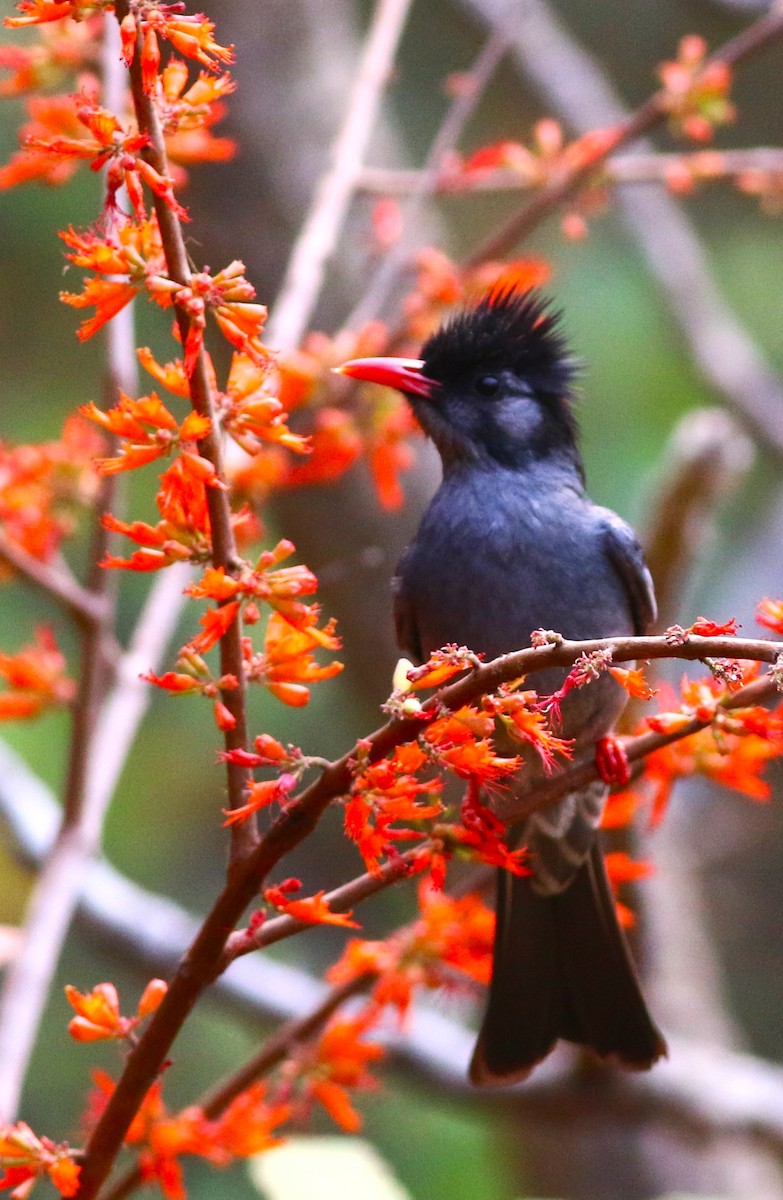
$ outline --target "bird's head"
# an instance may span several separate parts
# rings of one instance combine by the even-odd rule
[[[337,369],[344,375],[397,388],[406,395],[424,432],[433,439],[446,466],[458,461],[493,461],[512,468],[554,454],[565,455],[577,464],[576,423],[571,407],[574,366],[559,327],[559,316],[539,294],[510,288],[493,290],[476,305],[453,316],[423,344],[421,359],[371,358],[352,360]]]

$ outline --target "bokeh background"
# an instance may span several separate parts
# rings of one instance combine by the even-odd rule
[[[185,198],[194,217],[188,233],[193,259],[219,267],[235,256],[244,260],[261,300],[271,304],[342,114],[372,5],[344,0],[223,0],[216,16],[220,41],[236,43],[238,89],[221,130],[240,143],[233,163],[195,169]],[[523,249],[552,263],[551,285],[575,351],[585,363],[579,412],[590,493],[644,530],[668,462],[668,438],[686,411],[725,402],[689,352],[688,337],[614,195],[580,242],[565,239],[557,215],[539,228]],[[285,533],[321,579],[320,598],[343,632],[347,669],[339,679],[316,686],[307,710],[287,710],[265,694],[254,698],[253,726],[324,757],[341,754],[357,735],[375,728],[396,657],[391,630],[389,577],[438,476],[433,456],[419,441],[402,511],[382,511],[362,465],[340,483],[286,495],[264,514],[270,542]],[[102,365],[101,339],[78,346],[74,312],[57,304],[65,260],[55,229],[90,224],[100,203],[97,178],[84,171],[65,189],[22,188],[0,194],[0,437],[15,441],[54,437],[70,409],[99,396]],[[777,808],[701,786],[682,795],[671,825],[687,849],[718,976],[741,1045],[778,1063],[783,1057],[780,979],[783,966],[783,821]],[[105,853],[128,876],[198,912],[207,906],[221,883],[225,862],[220,771],[213,765],[214,728],[208,706],[156,696],[122,778],[106,829]],[[364,1105],[366,1130],[414,1198],[505,1200],[524,1194],[525,1170],[519,1130],[492,1107],[427,1083],[408,1070],[389,1070]],[[677,610],[683,626],[703,611],[721,621],[733,615],[751,633],[756,599],[782,593],[780,456],[731,427],[738,457],[733,486],[703,528]],[[487,36],[487,18],[503,6],[477,0],[419,0],[413,5],[372,147],[373,165],[420,165],[449,102],[448,76],[468,70]],[[715,47],[749,22],[764,6],[703,0],[562,0],[550,8],[630,107],[656,87],[656,65],[672,56],[683,33],[699,32]],[[783,268],[780,220],[729,184],[715,184],[681,202],[720,295],[758,349],[782,372],[780,284]],[[59,986],[53,993],[24,1100],[23,1118],[54,1136],[74,1136],[90,1062],[114,1063],[111,1051],[87,1051],[64,1036],[69,1013]],[[187,1103],[203,1087],[247,1056],[266,1030],[206,999],[180,1037],[166,1091],[172,1105]],[[538,83],[509,51],[464,133],[462,152],[503,138],[526,140],[536,119],[558,113]],[[719,147],[779,144],[782,46],[777,44],[743,67],[736,82],[737,121],[717,134]],[[405,235],[413,243],[432,240],[459,259],[520,202],[506,194],[431,202]],[[354,204],[313,325],[333,332],[350,312],[373,261],[369,201]],[[107,942],[80,925],[69,940],[59,979],[85,989],[108,977],[133,998],[144,981]],[[358,871],[358,860],[340,836],[337,813],[285,868],[312,888],[332,886]],[[53,715],[31,726],[7,726],[3,736],[56,792],[62,781],[68,719]],[[58,613],[16,584],[0,599],[0,650],[14,649],[37,620],[53,622],[64,645],[74,647]],[[0,923],[21,919],[32,876],[10,852],[0,850]],[[222,1175],[195,1163],[187,1171],[194,1198],[255,1195],[242,1167]],[[319,931],[274,948],[316,974],[335,956],[340,941]],[[412,895],[402,888],[366,905],[361,916],[370,937],[412,913]],[[139,342],[171,357],[167,330],[156,309],[138,308]],[[131,632],[148,581],[130,577],[122,581],[121,637]],[[0,108],[0,162],[14,150],[22,103],[7,99]],[[520,0],[504,7],[509,30],[523,42],[531,6]],[[659,274],[678,279],[678,261],[659,261]],[[134,490],[131,500],[140,516],[150,500]],[[664,150],[678,145],[664,130],[654,140]],[[86,547],[76,541],[71,558],[77,567]]]

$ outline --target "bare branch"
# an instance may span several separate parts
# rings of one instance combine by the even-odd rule
[[[64,561],[55,566],[42,562],[31,555],[21,546],[15,543],[0,529],[0,559],[13,568],[21,577],[62,606],[79,625],[88,626],[102,623],[106,617],[107,604],[104,596],[96,594],[83,587],[73,576]]]
[[[326,267],[335,247],[355,190],[383,91],[389,79],[398,44],[412,0],[379,0],[359,64],[355,83],[348,101],[345,119],[332,147],[331,166],[321,180],[290,257],[287,271],[277,300],[266,327],[267,342],[276,350],[290,350],[296,347],[306,329],[321,290]]]
[[[409,229],[415,227],[427,199],[437,190],[440,170],[445,157],[457,144],[465,126],[508,48],[508,39],[504,32],[495,31],[487,40],[467,74],[469,86],[457,95],[446,113],[429,149],[423,170],[404,174],[413,177],[404,214],[405,224]],[[381,312],[395,281],[408,263],[410,255],[410,246],[402,239],[384,258],[359,301],[344,323],[346,328],[355,329]],[[363,181],[372,168],[362,168],[357,185],[363,187]]]

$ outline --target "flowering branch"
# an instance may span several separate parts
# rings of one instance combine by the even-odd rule
[[[582,155],[552,174],[551,178],[520,212],[516,214],[498,231],[485,240],[470,256],[466,264],[467,269],[475,268],[485,260],[501,257],[509,252],[548,215],[578,191],[611,154],[664,122],[671,113],[671,96],[666,88],[662,88],[647,99],[633,114],[613,127],[591,138]],[[783,9],[777,4],[770,11],[729,41],[706,59],[703,70],[723,68],[733,69],[783,35]]]
[[[233,720],[224,733],[226,750],[244,748],[247,743],[246,693],[239,621],[233,621],[220,640],[221,674],[236,679],[236,687],[224,692],[223,701]],[[144,158],[161,177],[169,178],[169,167],[160,119],[152,99],[145,88],[141,53],[136,52],[129,69],[132,96],[139,130],[150,138],[143,152]],[[188,381],[194,410],[209,421],[209,429],[199,444],[200,453],[213,464],[218,480],[224,479],[222,453],[211,383],[204,350],[200,345]],[[154,193],[153,199],[169,276],[184,288],[191,287],[192,277],[180,217],[160,194]],[[206,491],[210,522],[213,564],[228,574],[234,573],[238,559],[228,499],[222,487],[208,487]],[[249,853],[257,842],[258,834],[255,824],[250,820],[232,828],[232,861]],[[241,807],[248,780],[247,771],[232,764],[227,764],[228,802],[230,808]],[[174,304],[182,345],[186,348],[191,330],[191,316],[175,297]],[[117,0],[115,11],[119,23],[131,18],[129,0]]]
[[[748,191],[765,178],[771,183],[783,175],[783,150],[776,147],[753,147],[745,149],[700,150],[689,152],[664,152],[654,151],[623,154],[607,158],[602,169],[601,180],[617,185],[657,182],[663,184],[678,194],[687,194],[696,184],[736,179],[741,189]],[[433,195],[454,195],[504,191],[531,191],[538,185],[513,167],[499,167],[479,172],[469,172],[446,164],[437,172],[420,169],[407,169],[364,166],[356,189],[363,194],[406,197],[418,193],[426,181]]]

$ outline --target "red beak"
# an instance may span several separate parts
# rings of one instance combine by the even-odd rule
[[[351,360],[334,369],[338,373],[360,380],[392,387],[409,395],[417,395],[429,399],[434,397],[440,389],[440,384],[422,373],[423,361],[418,360],[388,357],[370,357]]]

